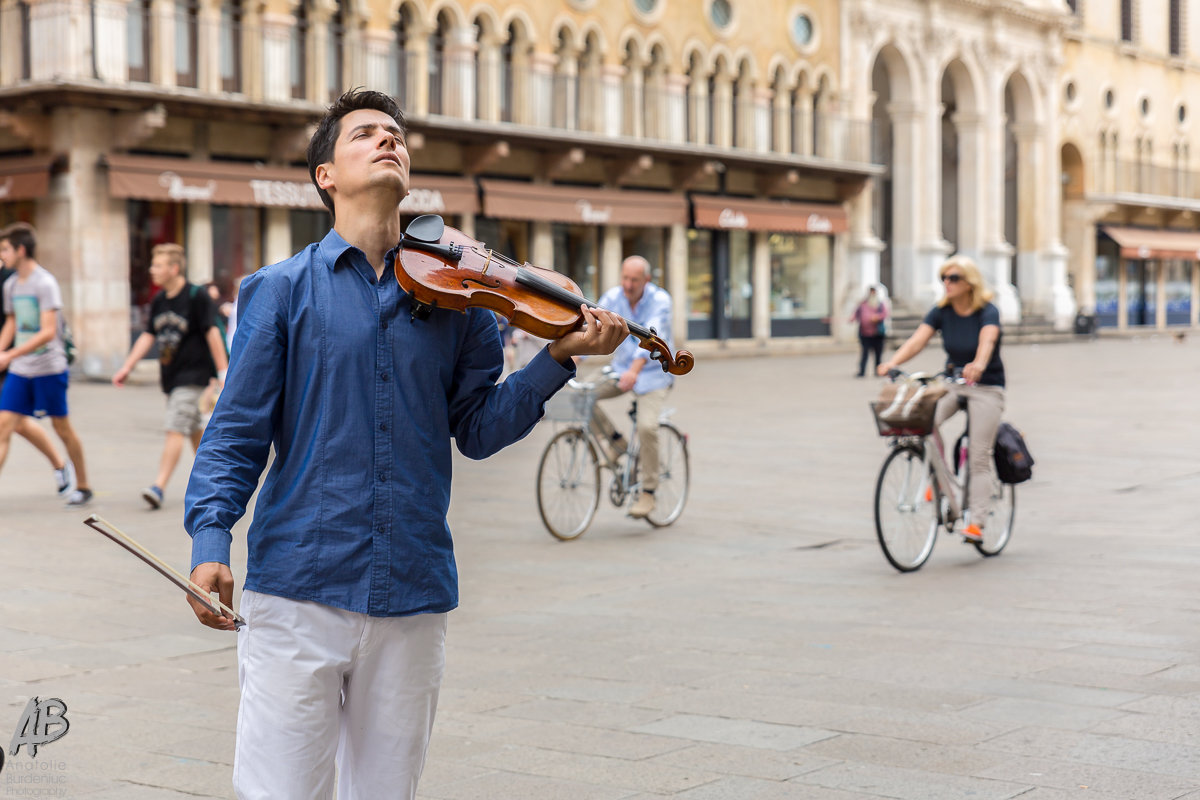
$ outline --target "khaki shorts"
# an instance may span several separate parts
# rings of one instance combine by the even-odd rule
[[[190,435],[201,428],[201,415],[199,405],[199,401],[205,387],[199,386],[180,386],[173,389],[168,395],[167,406],[164,423],[166,430],[186,435]]]

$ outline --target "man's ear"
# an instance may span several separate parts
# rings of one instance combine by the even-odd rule
[[[329,169],[329,161],[318,165],[314,172],[315,179],[318,187],[327,192],[334,185],[334,181]]]

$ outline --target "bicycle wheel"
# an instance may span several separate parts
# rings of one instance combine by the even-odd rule
[[[599,462],[595,450],[582,428],[568,428],[557,433],[546,446],[538,468],[537,499],[540,516],[550,534],[561,540],[570,540],[578,537],[588,528],[597,510],[600,492]]]
[[[686,436],[670,423],[660,423],[658,429],[660,465],[658,486],[655,491],[655,509],[646,518],[649,523],[656,527],[665,527],[676,521],[681,514],[687,501],[690,482],[690,463],[688,453]]]
[[[986,557],[998,555],[1004,548],[1010,539],[1015,521],[1016,504],[1014,485],[1001,483],[993,474],[990,480],[992,485],[991,498],[991,511],[982,530],[983,541],[973,543],[979,553]]]
[[[939,524],[937,509],[938,493],[934,487],[932,468],[925,460],[923,450],[916,446],[906,445],[894,448],[885,460],[878,478],[875,499],[875,520],[878,539],[884,554],[891,565],[901,572],[909,572],[920,568],[930,556],[935,542]]]

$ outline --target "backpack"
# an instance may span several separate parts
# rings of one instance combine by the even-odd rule
[[[1018,484],[1029,480],[1032,476],[1033,459],[1020,432],[1010,424],[1002,422],[998,428],[994,449],[994,458],[997,475],[1003,484]]]

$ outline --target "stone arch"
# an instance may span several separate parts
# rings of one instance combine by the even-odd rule
[[[530,48],[535,47],[538,41],[537,29],[528,13],[522,9],[511,9],[501,17],[502,29],[509,34],[515,32],[520,34],[522,44]]]
[[[454,28],[465,26],[468,17],[460,5],[452,0],[435,0],[430,6],[427,21],[432,26],[436,26],[444,14]]]
[[[978,259],[983,239],[982,192],[987,177],[980,167],[985,163],[986,133],[982,103],[982,91],[971,67],[960,58],[954,57],[943,65],[937,82],[938,100],[940,107],[940,150],[935,156],[938,173],[940,238],[949,245],[949,252],[963,252]]]
[[[916,171],[913,159],[917,146],[916,63],[903,52],[898,44],[889,41],[882,44],[869,59],[866,76],[870,89],[871,161],[887,166],[886,172],[876,179],[872,187],[872,228],[882,246],[879,253],[879,281],[901,302],[914,302],[919,292],[916,270],[916,219],[913,206],[915,191]]]

